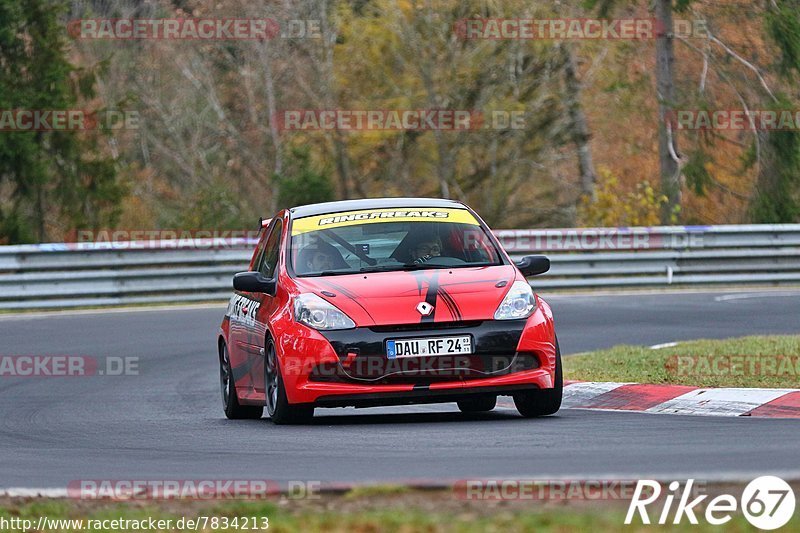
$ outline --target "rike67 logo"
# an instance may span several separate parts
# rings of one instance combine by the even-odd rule
[[[762,530],[773,530],[784,526],[793,516],[796,502],[794,493],[790,485],[782,479],[774,476],[762,476],[750,482],[743,491],[739,499],[729,494],[721,494],[704,503],[709,496],[705,493],[692,499],[694,479],[689,479],[683,487],[678,481],[671,482],[659,512],[660,499],[662,495],[662,485],[656,480],[638,480],[625,520],[625,524],[631,524],[637,514],[643,524],[651,524],[650,511],[655,511],[654,519],[656,523],[663,525],[669,523],[680,524],[685,517],[691,524],[698,524],[698,515],[704,516],[706,522],[713,525],[722,525],[730,521],[733,513],[740,509],[749,523]],[[699,507],[705,507],[701,515]]]

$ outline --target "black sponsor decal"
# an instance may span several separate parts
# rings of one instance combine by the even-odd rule
[[[450,213],[439,211],[430,211],[424,210],[422,211],[391,211],[354,213],[321,218],[318,223],[319,226],[359,220],[381,219],[404,218],[414,218],[435,219],[448,218]]]

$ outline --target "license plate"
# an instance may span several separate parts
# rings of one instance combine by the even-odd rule
[[[391,359],[407,357],[417,357],[447,355],[472,354],[472,337],[468,336],[446,337],[437,337],[409,339],[388,340],[386,344],[387,357]]]

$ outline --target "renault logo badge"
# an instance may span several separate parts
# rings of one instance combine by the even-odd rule
[[[426,316],[430,315],[433,311],[434,307],[430,304],[424,301],[419,303],[416,307],[416,309],[421,315]]]

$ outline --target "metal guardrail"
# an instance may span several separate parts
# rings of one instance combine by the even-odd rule
[[[553,263],[550,272],[531,281],[538,290],[562,289],[727,284],[773,284],[800,283],[800,224],[784,225],[684,226],[641,228],[614,228],[502,230],[494,232],[513,259],[532,253],[546,253]],[[241,240],[226,249],[205,241],[148,243],[144,242],[110,242],[0,246],[0,309],[60,308],[125,304],[222,300],[231,296],[231,275],[246,268],[254,243],[250,240]]]

